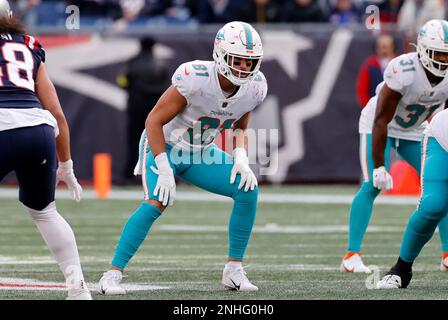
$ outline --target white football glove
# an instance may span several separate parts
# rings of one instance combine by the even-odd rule
[[[58,163],[58,167],[56,173],[56,187],[61,180],[66,184],[68,188],[71,193],[72,197],[76,202],[80,202],[81,198],[82,188],[78,182],[74,174],[73,163],[72,159],[67,161]]]
[[[235,181],[237,173],[241,175],[241,179],[238,188],[239,191],[245,185],[244,191],[253,190],[258,184],[257,180],[255,175],[249,166],[249,162],[247,154],[245,148],[235,148],[233,152],[234,160],[234,164],[231,173],[230,182],[232,185]]]
[[[389,190],[393,188],[393,181],[392,177],[387,171],[384,166],[380,166],[382,167],[376,168],[373,171],[373,186],[381,190]]]
[[[173,171],[168,161],[167,154],[164,152],[156,156],[155,160],[157,167],[151,166],[150,168],[154,173],[158,175],[156,186],[153,193],[154,197],[158,195],[158,200],[165,206],[169,205],[173,205],[174,200],[176,196],[176,185]]]

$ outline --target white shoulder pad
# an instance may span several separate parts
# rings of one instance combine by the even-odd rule
[[[411,53],[407,54],[404,54],[397,57],[390,61],[384,72],[384,81],[389,88],[400,93],[404,95],[408,86],[413,82],[417,72],[417,64],[419,63],[418,58],[416,53]]]
[[[251,83],[251,87],[253,91],[253,94],[254,98],[259,102],[256,104],[261,104],[264,100],[266,97],[268,89],[267,81],[264,75],[261,71],[259,71]]]
[[[174,73],[172,77],[172,85],[187,99],[199,89],[206,79],[207,81],[210,76],[212,72],[209,61],[194,60],[194,61],[187,62],[180,65]]]

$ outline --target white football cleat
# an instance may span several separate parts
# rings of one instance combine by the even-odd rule
[[[120,283],[122,279],[122,274],[123,273],[118,270],[113,270],[113,269],[106,272],[105,272],[99,282],[99,292],[106,295],[122,295],[126,294],[126,290],[120,286]]]
[[[364,264],[361,258],[361,253],[357,252],[347,252],[342,261],[340,266],[340,270],[349,273],[371,273],[371,270],[366,266]]]
[[[408,287],[413,276],[412,269],[410,269],[407,271],[399,271],[398,265],[398,261],[397,264],[393,266],[387,274],[377,283],[376,288],[379,289],[403,289]]]
[[[387,274],[389,275],[385,275],[380,281],[379,280],[376,286],[377,289],[398,289],[402,288],[402,281],[400,276],[399,275],[391,274]]]
[[[239,291],[257,291],[258,287],[252,284],[248,279],[245,271],[241,265],[241,267],[233,268],[226,266],[223,271],[222,284],[226,289],[234,290]]]
[[[441,260],[440,270],[443,271],[448,271],[448,253],[444,253]]]
[[[71,287],[69,287],[68,292],[68,296],[65,300],[92,300],[92,298],[90,292],[85,283],[82,279],[79,284],[75,286]]]

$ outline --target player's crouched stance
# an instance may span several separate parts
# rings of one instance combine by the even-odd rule
[[[26,34],[23,25],[13,17],[8,2],[4,0],[0,0],[0,152],[0,181],[10,172],[15,171],[19,185],[19,200],[23,203],[56,260],[65,278],[68,289],[68,300],[92,300],[91,295],[84,281],[74,233],[69,225],[57,211],[55,203],[55,187],[60,180],[67,184],[75,200],[79,201],[82,189],[74,174],[70,151],[69,129],[54,87],[45,69],[45,52],[37,40]]]
[[[381,191],[393,188],[393,178],[387,171],[390,163],[390,149],[395,149],[398,154],[420,174],[422,167],[422,141],[427,120],[432,116],[443,109],[448,96],[448,82],[445,75],[446,70],[440,69],[448,60],[446,44],[448,24],[445,20],[430,20],[420,29],[417,40],[417,51],[401,55],[393,59],[388,65],[384,73],[384,81],[375,88],[377,95],[371,99],[361,113],[359,124],[360,142],[360,159],[364,180],[350,207],[349,236],[347,252],[341,263],[341,270],[348,272],[365,272],[370,273],[370,269],[363,263],[361,256],[361,246],[371,218],[374,201]],[[448,218],[444,218],[438,225],[442,250],[441,269],[444,271],[448,270]]]
[[[411,217],[405,231],[401,246],[400,255],[396,264],[391,269],[377,284],[377,288],[381,289],[398,288],[406,288],[412,277],[412,265],[423,247],[432,237],[439,222],[447,215],[448,205],[448,168],[446,164],[448,163],[448,130],[446,125],[448,122],[448,110],[444,110],[435,116],[431,123],[427,134],[424,139],[423,146],[423,170],[422,174],[423,186],[423,192],[417,209]]]
[[[100,280],[100,291],[105,294],[124,294],[125,290],[120,285],[123,270],[141,245],[154,221],[159,217],[168,204],[172,204],[176,194],[175,176],[208,191],[230,197],[235,201],[229,223],[229,247],[228,262],[223,269],[222,284],[226,288],[241,291],[255,291],[259,289],[249,281],[243,268],[242,262],[255,220],[258,197],[257,180],[249,165],[246,149],[244,132],[248,125],[250,112],[263,102],[267,92],[266,80],[259,69],[263,54],[261,40],[257,32],[249,24],[241,22],[232,22],[225,25],[216,35],[213,54],[214,61],[194,61],[182,64],[176,71],[172,78],[172,86],[163,94],[146,120],[146,132],[143,133],[140,145],[140,159],[137,170],[141,167],[145,196],[145,200],[126,222],[116,249],[111,268]],[[233,158],[211,143],[220,131],[231,128],[241,130],[234,130],[234,145]],[[201,161],[196,161],[198,153]]]
[[[422,186],[422,193],[418,207],[409,220],[403,238],[398,261],[390,270],[377,284],[377,289],[385,289],[406,288],[410,283],[412,276],[412,265],[425,244],[431,239],[439,222],[447,216],[448,206],[448,110],[446,109],[433,116],[424,135],[422,151],[422,170],[421,174]],[[445,77],[443,81],[447,82],[448,62],[448,50],[443,44],[448,38],[448,22],[439,20],[436,31],[444,30],[444,33],[436,32],[436,36],[432,36],[433,42],[425,48],[427,56],[426,63],[428,68],[441,77]],[[436,39],[444,34],[444,41],[437,45]],[[445,269],[443,260],[440,268]],[[419,49],[419,54],[423,53]]]

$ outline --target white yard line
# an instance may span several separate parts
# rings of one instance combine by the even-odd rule
[[[259,195],[259,202],[272,203],[307,203],[330,204],[351,204],[354,195],[311,194],[294,194],[290,193],[286,194],[266,193],[261,192]],[[211,193],[200,192],[178,191],[176,196],[176,200],[191,201],[208,201],[228,202],[233,201],[229,198]],[[412,196],[379,196],[374,203],[380,204],[399,205],[416,205],[418,202],[418,197]],[[135,191],[113,190],[110,194],[109,199],[118,200],[143,200],[143,191]],[[12,188],[0,188],[0,198],[7,199],[18,199],[18,189]],[[95,191],[91,190],[83,190],[82,199],[96,199]],[[57,199],[70,199],[70,195],[67,190],[57,190]]]
[[[269,264],[261,265],[263,264],[250,264],[250,267],[246,270],[283,270],[287,271],[294,270],[317,271],[336,271],[340,270],[339,267],[340,262],[338,259],[338,262],[332,265],[320,264],[279,264],[275,265]],[[152,266],[144,267],[140,267],[132,266],[128,268],[128,271],[133,274],[141,272],[172,272],[176,273],[181,272],[200,272],[221,271],[224,264],[220,263],[221,264],[216,264],[197,267],[186,266],[174,267],[156,267]],[[442,273],[439,268],[439,260],[435,259],[433,264],[428,264],[424,267],[420,266],[417,268],[413,268],[413,271],[438,271]],[[8,268],[7,270],[1,271],[2,274],[27,273],[32,273],[31,271],[18,268]],[[375,264],[375,260],[370,260],[371,264],[376,266],[383,270],[389,270],[392,265],[379,265]],[[98,272],[99,276],[98,279],[105,270],[103,269],[88,268],[88,272]],[[54,261],[51,263],[57,267]],[[16,265],[19,266],[20,262],[18,261]],[[298,257],[299,260],[304,258]],[[56,274],[60,274],[56,270]],[[392,258],[397,256],[395,254]]]
[[[49,291],[67,291],[65,283],[59,282],[50,282],[34,279],[12,278],[0,277],[0,290],[6,290]],[[143,283],[123,283],[122,287],[128,291],[142,291],[161,290],[170,289],[170,286],[162,286]],[[91,291],[96,292],[98,291],[98,283],[87,283],[87,285]]]
[[[300,225],[291,225],[287,226],[271,223],[263,226],[256,226],[252,229],[254,233],[263,234],[268,234],[272,233],[279,234],[345,234],[348,232],[348,225],[322,225],[318,226]],[[228,225],[195,225],[173,224],[161,224],[154,228],[154,232],[184,232],[207,233],[219,233],[217,232],[228,233]],[[403,233],[405,228],[406,227],[399,227],[377,226],[372,225],[368,227],[367,233]],[[102,228],[102,231],[117,231],[113,228]],[[195,239],[201,239],[196,234]],[[185,240],[187,238],[181,238]]]
[[[294,225],[290,226],[281,226],[273,223],[262,226],[256,226],[252,229],[254,233],[271,233],[294,234],[306,234],[310,233],[315,234],[321,234],[348,233],[348,226],[344,225],[333,225],[311,226]],[[197,225],[184,225],[164,224],[157,227],[158,231],[193,232],[228,232],[228,226]],[[370,233],[394,233],[398,232],[402,233],[404,231],[404,227],[389,227],[369,226],[368,231]]]

